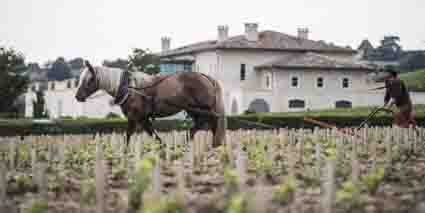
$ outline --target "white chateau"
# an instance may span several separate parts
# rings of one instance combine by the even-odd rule
[[[294,36],[270,30],[259,31],[257,23],[245,23],[245,33],[230,37],[228,26],[218,26],[217,40],[203,41],[174,49],[170,49],[170,38],[166,37],[162,38],[162,50],[161,54],[162,68],[165,72],[173,72],[183,69],[205,73],[219,80],[224,90],[224,97],[227,114],[240,114],[247,110],[261,112],[273,112],[310,110],[330,108],[376,105],[383,103],[383,92],[371,92],[365,90],[379,85],[372,81],[370,74],[374,69],[356,60],[357,51],[347,47],[340,47],[324,41],[314,41],[309,39],[309,30],[304,28],[298,29],[298,35]]]
[[[230,36],[228,26],[218,26],[216,40],[202,41],[172,49],[169,37],[162,37],[162,51],[159,55],[161,59],[161,72],[165,74],[184,71],[202,72],[218,79],[224,90],[224,98],[227,114],[240,114],[246,111],[269,112],[297,111],[364,106],[379,105],[383,104],[383,91],[370,91],[366,89],[382,86],[372,80],[374,69],[358,60],[357,51],[347,47],[342,47],[323,41],[314,41],[309,38],[309,30],[304,28],[298,29],[298,35],[293,36],[280,32],[268,30],[260,31],[257,23],[245,23],[245,32],[239,35]],[[48,88],[46,92],[47,109],[52,117],[70,116],[105,117],[108,113],[112,112],[122,115],[119,107],[109,105],[110,96],[102,93],[94,99],[89,100],[85,103],[79,103],[75,100],[76,80],[71,79],[63,82],[48,82]],[[32,101],[35,97],[34,91],[28,91],[26,98],[26,116],[32,117]],[[420,100],[424,104],[425,98],[423,94],[416,93],[411,95],[415,103]]]

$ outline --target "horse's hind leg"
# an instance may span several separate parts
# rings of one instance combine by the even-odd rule
[[[153,127],[153,125],[151,121],[149,120],[144,120],[143,122],[143,126],[146,132],[152,137],[153,137],[159,141],[161,148],[165,147],[164,146],[164,144],[162,140],[157,133]]]

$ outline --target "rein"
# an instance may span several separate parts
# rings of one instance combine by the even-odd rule
[[[163,81],[171,77],[171,75],[167,75],[169,76],[165,76],[164,78],[160,79],[157,81],[156,81],[153,83],[147,86],[141,87],[141,88],[129,86],[128,88],[136,90],[142,90],[151,88],[156,86],[162,82]]]

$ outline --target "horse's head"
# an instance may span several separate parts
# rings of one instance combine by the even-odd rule
[[[80,75],[80,77],[77,91],[75,96],[78,102],[83,102],[91,95],[96,92],[99,88],[98,81],[96,76],[96,72],[89,62],[85,61],[86,68],[84,69]]]

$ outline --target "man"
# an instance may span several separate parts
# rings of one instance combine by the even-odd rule
[[[414,115],[413,106],[409,93],[405,84],[401,79],[399,79],[397,71],[390,69],[385,70],[391,75],[388,78],[385,82],[386,92],[384,100],[384,107],[388,106],[389,109],[395,104],[398,109],[398,112],[395,112],[393,117],[394,119],[393,124],[394,124],[400,127],[407,128],[411,125],[416,127],[416,123],[414,119]]]

